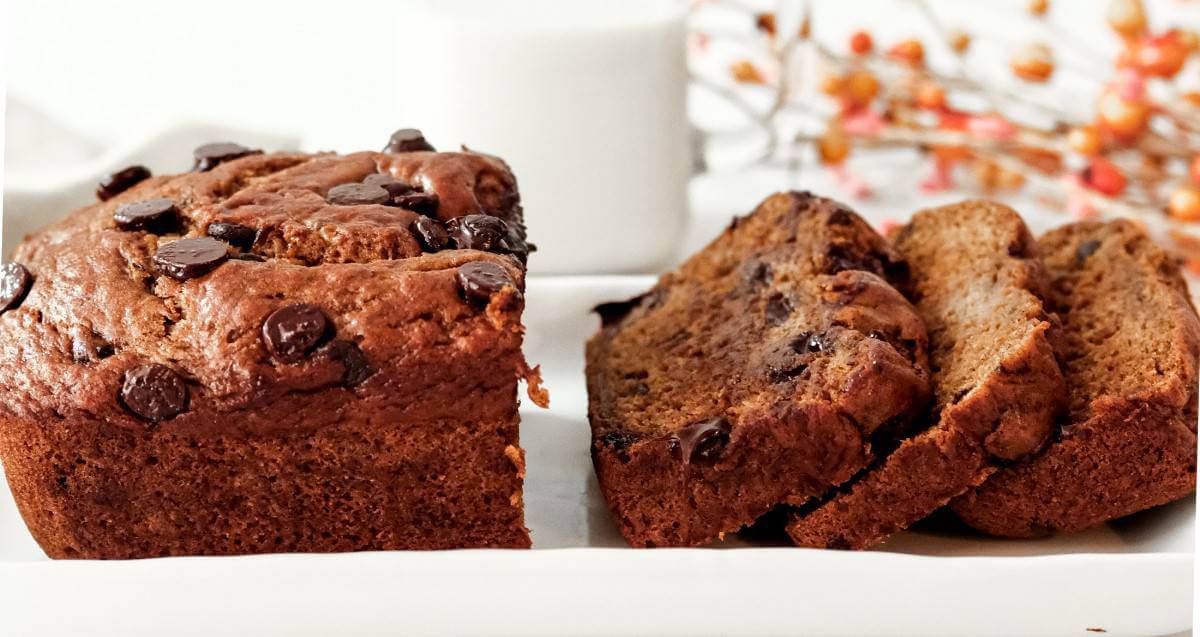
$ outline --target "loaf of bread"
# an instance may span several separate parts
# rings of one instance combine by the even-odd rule
[[[35,539],[52,558],[110,558],[300,551],[530,546],[522,505],[523,454],[518,439],[517,383],[531,373],[521,353],[525,234],[516,182],[501,159],[473,152],[437,153],[415,130],[398,131],[382,154],[265,154],[228,143],[197,148],[195,172],[154,178],[145,169],[121,171],[100,185],[101,200],[28,238],[0,274],[0,456],[19,509]]]
[[[1075,531],[1187,496],[1196,489],[1197,366],[1200,359],[1200,324],[1176,262],[1133,224],[1122,220],[1107,223],[1087,222],[1072,224],[1046,234],[1039,242],[1050,276],[1049,302],[1063,322],[1060,352],[1069,389],[1069,413],[1054,441],[1042,453],[998,472],[977,489],[953,501],[952,510],[971,526],[994,535],[1024,537]]]
[[[905,263],[864,221],[841,204],[806,193],[782,193],[768,198],[748,217],[737,219],[721,236],[640,297],[598,307],[603,326],[587,345],[587,372],[593,460],[600,487],[626,541],[640,547],[701,545],[743,527],[778,505],[802,503],[851,477],[871,461],[874,440],[887,440],[925,410],[930,395],[925,330],[911,305],[887,282],[905,277]]]
[[[793,516],[787,532],[802,546],[862,549],[919,520],[982,481],[1003,464],[1018,461],[1041,448],[1065,405],[1065,386],[1051,343],[1052,319],[1043,308],[1044,270],[1032,237],[1021,218],[1009,208],[991,202],[969,201],[917,213],[894,237],[896,250],[906,259],[911,272],[907,291],[928,331],[935,400],[928,428],[890,450],[881,450],[875,465],[832,493],[805,506]]]

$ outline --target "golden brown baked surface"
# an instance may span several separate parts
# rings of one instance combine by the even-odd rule
[[[154,555],[529,545],[521,504],[522,453],[518,444],[516,383],[527,371],[521,352],[525,237],[515,180],[502,160],[477,153],[250,154],[223,149],[223,156],[197,154],[197,172],[101,186],[107,200],[81,209],[20,245],[14,258],[32,274],[32,286],[20,302],[0,316],[0,454],[19,507],[36,539],[52,557],[138,557]]]

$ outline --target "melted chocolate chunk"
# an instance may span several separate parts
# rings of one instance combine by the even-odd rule
[[[1084,242],[1079,245],[1076,250],[1076,257],[1078,262],[1082,263],[1092,256],[1100,247],[1100,241],[1092,239]]]
[[[692,464],[711,463],[717,460],[730,440],[731,425],[724,417],[716,417],[711,419],[691,424],[687,426],[672,436],[672,443],[677,446],[681,454],[684,464]]]
[[[423,251],[433,253],[445,249],[449,244],[449,238],[447,233],[440,222],[430,217],[417,217],[410,226],[410,230],[421,246]]]
[[[613,431],[605,434],[598,438],[595,443],[597,447],[606,447],[612,449],[617,458],[623,463],[627,463],[630,458],[628,454],[628,449],[641,438],[637,433],[622,431]]]
[[[201,276],[213,270],[228,258],[228,244],[209,237],[197,237],[177,241],[161,246],[153,258],[154,263],[160,272],[179,281],[183,281]]]
[[[329,330],[329,321],[321,309],[312,304],[296,304],[277,309],[264,320],[262,327],[262,336],[269,352],[278,360],[285,363],[293,363],[299,361],[314,349],[324,338]]]
[[[122,205],[115,210],[113,218],[119,229],[126,230],[146,230],[156,234],[165,234],[177,231],[180,224],[179,212],[174,202],[165,198],[156,198]]]
[[[19,263],[9,262],[0,266],[0,313],[17,308],[25,297],[33,283],[33,278],[28,269]]]
[[[454,245],[460,249],[471,249],[494,252],[503,252],[508,231],[507,224],[501,219],[487,215],[479,214],[474,214],[448,220],[446,224],[447,230]]]
[[[632,310],[640,305],[651,293],[647,292],[623,301],[617,301],[602,303],[593,307],[593,312],[597,313],[600,317],[602,326],[606,327],[617,324],[627,316]]]
[[[506,287],[512,287],[515,291],[516,285],[506,269],[496,264],[487,262],[473,261],[460,266],[457,276],[461,292],[467,301],[477,305],[484,306],[489,304],[492,296],[498,293]]]
[[[377,371],[371,367],[365,355],[357,344],[352,341],[344,340],[335,340],[321,348],[320,353],[332,360],[341,364],[345,369],[342,380],[343,384],[348,387],[352,387],[361,383]]]
[[[188,388],[183,378],[169,367],[155,363],[137,367],[126,372],[120,395],[123,404],[133,413],[146,420],[157,422],[168,419],[182,412],[187,408],[188,396]]]
[[[361,181],[363,185],[383,188],[393,197],[406,194],[414,190],[413,186],[389,175],[377,173],[368,176]]]
[[[234,223],[214,222],[207,227],[207,235],[230,244],[242,250],[249,250],[257,240],[258,232],[256,228]]]
[[[263,154],[262,150],[248,148],[239,144],[227,142],[217,142],[203,145],[195,149],[193,153],[195,161],[193,171],[204,172],[210,170],[221,163],[252,155]]]
[[[393,196],[389,204],[415,212],[419,214],[432,217],[436,216],[440,203],[439,196],[435,193],[427,193],[419,191],[413,191]]]
[[[379,205],[388,203],[391,198],[387,190],[381,187],[357,183],[348,183],[333,187],[327,192],[326,199],[328,203],[335,205],[349,206],[360,205]]]
[[[822,334],[809,333],[805,332],[797,336],[792,342],[792,350],[799,354],[816,353],[822,352],[829,348],[830,344]]]
[[[145,166],[133,165],[108,175],[100,181],[95,192],[97,197],[101,201],[106,201],[150,177],[152,173]]]
[[[434,151],[435,149],[424,137],[420,130],[410,128],[398,129],[393,133],[383,151],[387,153],[402,153],[418,151]]]

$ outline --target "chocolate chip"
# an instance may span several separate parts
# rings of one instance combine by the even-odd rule
[[[135,414],[149,421],[156,422],[168,419],[182,412],[187,408],[188,396],[188,388],[183,378],[169,367],[155,363],[137,367],[126,372],[120,396],[125,406]]]
[[[343,365],[345,370],[342,381],[348,387],[356,386],[364,381],[376,371],[369,364],[365,355],[357,344],[352,341],[344,340],[334,340],[321,349],[321,354]]]
[[[197,237],[172,242],[160,247],[155,255],[153,260],[159,271],[179,281],[183,281],[201,276],[214,269],[228,258],[228,244],[209,237]]]
[[[0,313],[17,308],[25,297],[33,282],[32,276],[27,268],[19,263],[11,262],[0,265]]]
[[[437,215],[440,202],[439,198],[436,193],[428,193],[417,191],[414,191],[398,195],[392,197],[390,203],[395,206],[416,212],[420,214],[433,217]]]
[[[224,142],[206,144],[196,148],[193,153],[195,161],[193,170],[201,172],[208,171],[222,163],[250,155],[262,154],[263,150],[251,149],[235,143]]]
[[[418,151],[434,151],[435,149],[432,145],[428,143],[421,132],[417,129],[405,128],[396,131],[392,134],[388,143],[382,152],[391,153],[402,153]]]
[[[366,186],[380,187],[386,190],[393,197],[405,194],[414,190],[413,186],[389,175],[377,173],[369,175],[361,181]]]
[[[1077,260],[1081,262],[1085,261],[1091,256],[1100,248],[1100,241],[1094,239],[1083,242],[1077,247],[1076,254]]]
[[[264,321],[262,327],[262,335],[269,351],[276,359],[286,363],[293,363],[300,360],[315,348],[328,332],[330,323],[320,308],[310,304],[294,304],[275,310]]]
[[[755,260],[752,261],[744,275],[744,282],[751,287],[760,287],[770,282],[772,275],[771,267],[768,263]]]
[[[810,353],[819,353],[824,351],[830,346],[826,339],[822,334],[812,334],[805,332],[796,337],[792,342],[792,349],[797,353],[803,354]]]
[[[446,226],[452,242],[458,249],[471,249],[495,252],[502,252],[508,232],[507,224],[501,219],[487,215],[479,214],[474,214],[447,220]]]
[[[647,292],[626,300],[602,303],[593,307],[593,312],[597,313],[600,317],[602,326],[607,327],[618,323],[626,317],[632,310],[640,305],[651,293]]]
[[[249,250],[257,240],[258,232],[256,228],[234,223],[214,222],[209,225],[206,232],[208,236],[225,242],[242,250]]]
[[[764,314],[766,318],[770,323],[778,325],[786,321],[791,315],[794,309],[790,301],[785,297],[781,295],[775,295],[768,299],[764,309]]]
[[[105,201],[125,191],[151,176],[151,172],[145,166],[133,165],[110,174],[103,178],[99,183],[96,190],[96,196],[101,201]]]
[[[842,226],[851,225],[853,221],[852,214],[849,210],[841,207],[835,207],[829,214],[827,218],[827,225],[834,226]]]
[[[672,436],[673,443],[677,445],[684,463],[708,463],[715,462],[730,441],[731,424],[724,417],[716,417],[711,419],[694,423],[683,428]]]
[[[480,305],[485,306],[490,302],[492,296],[498,293],[506,287],[512,287],[515,291],[516,286],[508,271],[496,264],[488,262],[474,261],[460,266],[457,275],[459,285],[463,295],[467,301]]]
[[[613,431],[604,434],[595,440],[595,448],[607,448],[612,449],[620,462],[627,463],[629,460],[628,449],[641,438],[637,433],[624,431]]]
[[[333,187],[327,192],[326,199],[329,204],[346,206],[359,205],[377,205],[387,203],[391,198],[387,190],[381,187],[357,183],[348,183]]]
[[[410,225],[410,230],[424,251],[432,253],[446,248],[449,243],[449,238],[447,233],[440,222],[430,217],[420,216]]]
[[[115,210],[113,218],[118,228],[125,230],[135,230],[144,229],[157,234],[167,234],[179,229],[179,211],[172,199],[156,198],[122,205]]]

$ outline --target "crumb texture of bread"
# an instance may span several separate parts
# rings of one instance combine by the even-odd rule
[[[804,501],[849,478],[869,461],[872,438],[888,438],[925,410],[930,396],[925,328],[910,304],[887,282],[905,277],[905,262],[863,220],[839,203],[805,193],[781,193],[768,198],[749,216],[737,219],[722,235],[639,298],[599,306],[603,326],[587,345],[587,373],[593,461],[602,491],[624,537],[633,546],[697,546],[745,526],[777,505]]]
[[[917,213],[895,236],[895,247],[910,265],[908,292],[929,332],[934,401],[929,427],[884,453],[868,469],[832,493],[800,508],[788,525],[788,533],[798,545],[827,548],[866,549],[920,519],[981,482],[1000,465],[1024,458],[1042,448],[1065,404],[1065,385],[1053,348],[1054,321],[1042,304],[1046,277],[1033,240],[1021,217],[1005,206],[984,201],[969,201]]]
[[[1069,413],[1058,436],[1043,453],[999,471],[980,487],[952,502],[953,511],[969,525],[996,536],[1027,537],[1079,530],[1183,497],[1195,491],[1196,477],[1197,372],[1200,363],[1200,324],[1176,262],[1131,222],[1120,220],[1107,223],[1081,222],[1050,231],[1039,242],[1050,275],[1049,300],[1064,324],[1060,351],[1069,387]]]
[[[20,306],[0,314],[0,456],[20,511],[40,546],[54,558],[127,558],[181,555],[530,546],[522,508],[523,455],[519,447],[517,385],[530,372],[521,352],[524,267],[515,254],[467,249],[423,250],[411,227],[421,214],[402,205],[339,204],[329,192],[340,185],[391,177],[424,197],[424,213],[442,222],[478,213],[503,220],[509,233],[505,245],[524,247],[524,230],[515,179],[498,158],[476,153],[364,153],[350,154],[257,154],[223,162],[209,170],[147,179],[105,201],[84,208],[25,240],[14,256],[32,272],[34,284]],[[129,371],[145,365],[163,366],[187,388],[184,409],[165,418],[139,416],[125,395]],[[155,266],[159,246],[207,235],[231,238],[228,257],[204,275],[176,280]],[[314,305],[328,322],[304,354],[287,360],[272,353],[263,323],[279,309]],[[165,197],[175,206],[169,229],[130,228],[114,224],[114,212],[128,204]],[[465,265],[510,282],[483,302],[463,296]]]

